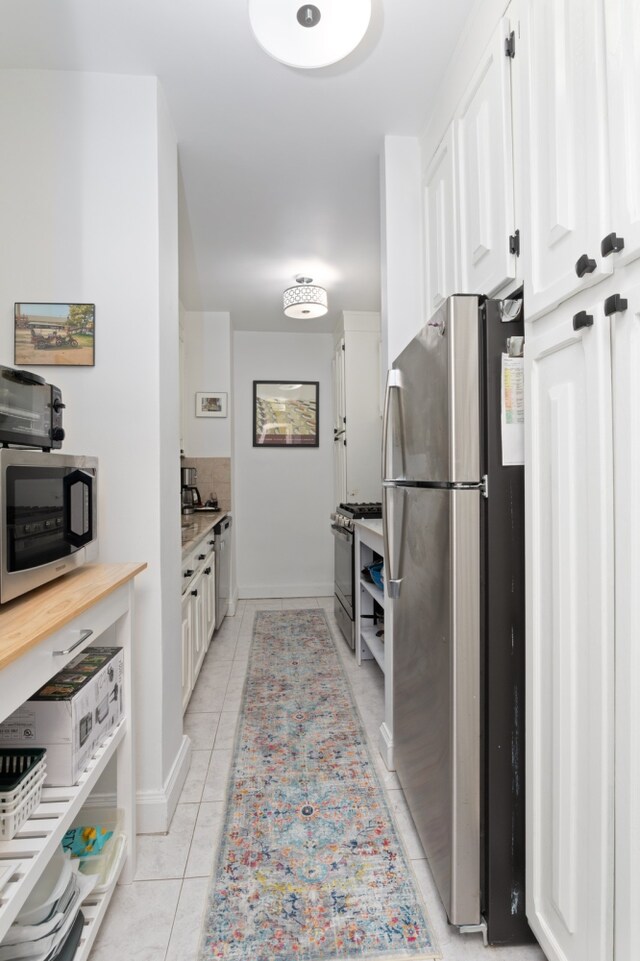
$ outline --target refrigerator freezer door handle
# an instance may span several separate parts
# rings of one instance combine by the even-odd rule
[[[390,428],[390,421],[392,414],[392,391],[400,389],[400,371],[393,369],[389,369],[387,375],[384,404],[383,417],[382,450],[382,468],[381,472],[383,481],[390,479],[389,474],[394,475],[393,466],[390,462],[390,457],[389,442],[394,440]],[[404,469],[404,458],[402,455],[402,472]]]
[[[385,588],[388,596],[393,599],[399,597],[402,580],[399,562],[402,546],[404,499],[404,492],[400,489],[387,486],[383,486],[382,490],[383,506],[383,543],[385,574]],[[391,507],[395,495],[396,500],[400,496],[402,505],[397,518],[396,507]],[[396,536],[399,519],[400,537]]]

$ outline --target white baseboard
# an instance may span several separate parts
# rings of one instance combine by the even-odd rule
[[[169,775],[161,792],[138,792],[136,805],[137,829],[137,834],[154,834],[167,832],[189,769],[191,757],[191,740],[187,735],[183,735],[180,747]]]
[[[379,750],[382,757],[388,770],[395,771],[394,760],[394,750],[393,737],[387,726],[386,722],[383,722],[379,731]]]
[[[238,597],[244,599],[281,598],[314,597],[328,597],[334,595],[334,583],[329,583],[307,585],[258,585],[239,587],[238,592]]]
[[[238,593],[237,589],[234,589],[231,594],[229,598],[229,603],[228,616],[235,616],[237,607],[238,597]]]

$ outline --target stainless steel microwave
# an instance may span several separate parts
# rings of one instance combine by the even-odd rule
[[[0,508],[1,526],[0,557],[0,603],[5,603],[84,564],[98,559],[97,521],[97,472],[98,462],[96,458],[13,449],[0,449]]]

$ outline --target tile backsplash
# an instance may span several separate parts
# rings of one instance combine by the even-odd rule
[[[217,498],[219,509],[225,511],[231,511],[231,458],[193,458],[185,456],[181,458],[181,467],[192,467],[197,469],[196,485],[199,491],[203,504],[212,497]]]

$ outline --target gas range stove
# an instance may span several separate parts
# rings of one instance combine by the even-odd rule
[[[343,503],[339,504],[336,512],[352,519],[375,518],[382,518],[382,506],[380,502],[365,502],[363,503]]]
[[[382,507],[381,503],[369,502],[364,503],[343,503],[339,504],[336,510],[331,516],[331,521],[333,528],[345,531],[352,533],[354,528],[354,521],[361,519],[373,519],[382,517]]]

